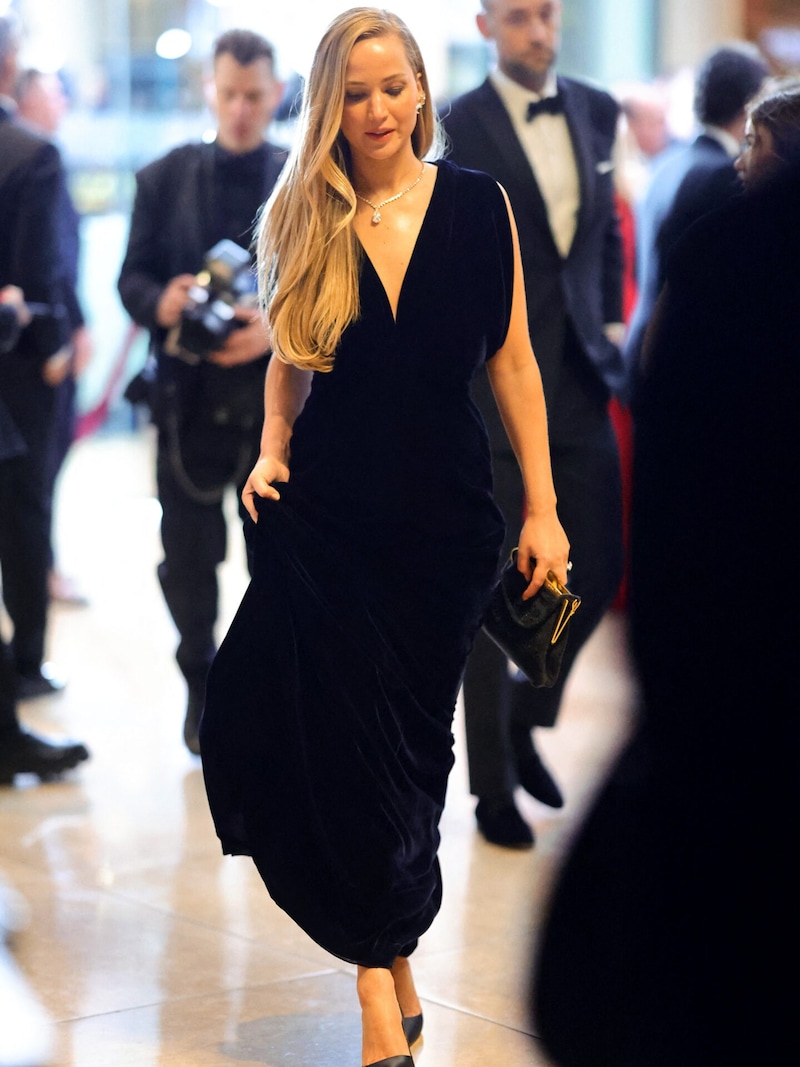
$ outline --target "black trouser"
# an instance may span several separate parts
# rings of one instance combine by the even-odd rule
[[[0,566],[2,570],[3,601],[14,628],[12,647],[16,670],[27,673],[38,671],[44,657],[48,601],[48,575],[50,566],[51,510],[51,491],[48,473],[48,458],[50,454],[55,392],[32,373],[28,378],[16,378],[7,390],[4,383],[3,399],[26,446],[26,453],[0,463]]]
[[[570,541],[573,566],[569,579],[571,588],[582,597],[582,605],[570,623],[570,634],[558,681],[552,689],[532,687],[527,681],[518,681],[509,674],[507,658],[481,630],[466,665],[464,685],[465,721],[471,792],[480,797],[492,797],[511,792],[516,784],[512,739],[514,732],[555,725],[566,681],[575,658],[612,603],[621,581],[623,566],[620,469],[616,440],[605,407],[579,395],[559,424],[576,430],[551,441],[551,459],[560,519]],[[495,499],[508,524],[503,561],[517,540],[522,523],[524,496],[519,468],[513,455],[509,452],[494,456]]]
[[[5,736],[18,733],[19,728],[16,710],[16,680],[12,657],[10,651],[0,634],[0,744]]]
[[[258,456],[258,434],[252,430],[208,425],[194,430],[191,435],[177,444],[177,436],[167,426],[159,435],[157,459],[157,483],[162,512],[161,534],[164,557],[158,568],[158,576],[166,602],[179,633],[176,660],[190,688],[201,693],[204,688],[206,675],[216,651],[215,627],[218,610],[218,590],[217,567],[227,556],[227,530],[222,497],[227,486],[235,485],[239,494]],[[240,515],[246,514],[240,502]]]

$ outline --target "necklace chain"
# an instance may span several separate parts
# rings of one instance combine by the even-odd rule
[[[373,203],[370,199],[356,192],[356,197],[364,202],[373,209],[373,213],[371,221],[373,225],[378,225],[382,219],[380,209],[393,202],[399,199],[411,191],[421,181],[425,171],[425,164],[423,161],[421,171],[417,178],[406,188],[400,192],[384,200],[377,204]]]

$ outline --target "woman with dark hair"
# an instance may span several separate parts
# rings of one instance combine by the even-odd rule
[[[438,128],[422,57],[408,29],[395,15],[374,8],[354,8],[335,18],[317,49],[306,89],[296,146],[263,213],[258,245],[261,291],[275,354],[267,373],[261,455],[244,490],[255,576],[210,673],[200,742],[209,801],[224,852],[251,855],[273,899],[326,950],[358,966],[357,988],[362,1010],[362,1065],[404,1067],[423,1022],[408,959],[440,908],[439,826],[452,759],[452,718],[464,665],[497,574],[504,524],[493,499],[486,430],[470,397],[470,380],[485,361],[523,473],[529,509],[519,537],[519,564],[533,596],[550,568],[565,582],[569,544],[557,518],[541,382],[528,334],[519,250],[507,197],[489,176],[425,159],[439,147]]]
[[[793,78],[772,83],[768,90],[753,101],[748,110],[744,147],[736,162],[736,168],[743,182],[748,189],[760,184],[786,167],[800,163],[800,80]]]

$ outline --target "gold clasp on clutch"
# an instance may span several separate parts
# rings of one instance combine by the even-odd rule
[[[549,569],[544,583],[551,589],[551,591],[559,595],[567,594],[569,591],[559,580],[553,571]]]
[[[546,583],[552,592],[564,598],[558,620],[554,628],[550,643],[552,645],[556,644],[567,624],[576,611],[580,604],[580,598],[576,597],[570,598],[569,590],[560,582],[552,570],[547,573]]]
[[[571,600],[565,599],[562,606],[560,615],[553,632],[550,643],[552,645],[556,644],[564,629],[579,606],[580,600]]]

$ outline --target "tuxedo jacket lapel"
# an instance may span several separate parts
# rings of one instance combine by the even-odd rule
[[[594,156],[591,149],[592,130],[585,97],[570,90],[570,85],[558,78],[558,90],[564,102],[564,112],[572,142],[579,179],[580,199],[576,229],[571,250],[577,246],[585,220],[592,214],[590,208],[593,203],[596,177]]]
[[[550,227],[547,209],[528,158],[521,145],[504,104],[488,78],[478,90],[476,114],[497,150],[502,163],[494,172],[511,197],[518,223],[523,222],[519,217],[521,210],[526,209],[531,223],[545,235],[552,245],[554,252],[558,254]]]

